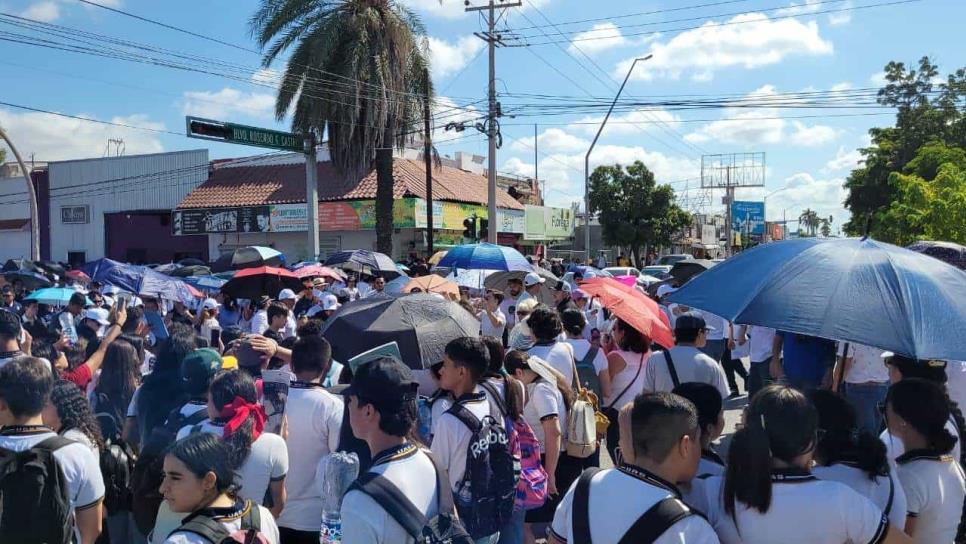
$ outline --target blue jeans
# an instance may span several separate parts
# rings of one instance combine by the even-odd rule
[[[523,544],[524,540],[524,524],[526,511],[522,509],[514,512],[511,518],[500,530],[498,544]]]
[[[773,381],[770,375],[769,370],[770,359],[760,362],[752,362],[749,369],[749,376],[746,385],[749,400],[760,390]]]
[[[889,386],[888,382],[876,382],[856,383],[842,382],[842,394],[852,405],[856,411],[858,425],[860,429],[868,431],[875,435],[879,434],[883,425],[882,416],[878,408],[879,403],[884,402]]]

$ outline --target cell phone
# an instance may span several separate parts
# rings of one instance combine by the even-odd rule
[[[210,347],[218,347],[221,334],[221,328],[211,328],[210,331]]]

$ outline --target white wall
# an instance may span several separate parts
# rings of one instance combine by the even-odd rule
[[[14,177],[0,177],[0,220],[19,219],[30,219],[26,180],[21,176]],[[30,258],[30,228],[28,223],[22,230],[0,230],[0,262],[13,258]]]
[[[239,247],[254,245],[271,247],[285,254],[289,264],[306,259],[307,232],[292,232],[290,233],[252,233],[208,234],[210,259],[217,259],[219,255],[233,251]],[[320,246],[324,253],[345,250],[362,249],[375,250],[375,230],[365,230],[363,231],[320,232]],[[397,233],[394,237],[394,247],[406,249],[409,238]]]
[[[103,257],[105,252],[104,214],[125,211],[172,210],[190,192],[208,178],[208,150],[200,150],[56,162],[49,163],[50,195],[50,222],[51,256],[53,260],[66,260],[68,251],[84,251],[88,261]],[[86,224],[61,224],[61,207],[90,205],[90,221]]]

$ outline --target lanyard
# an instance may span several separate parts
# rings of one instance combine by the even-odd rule
[[[629,464],[623,464],[617,468],[618,470],[628,475],[655,486],[663,488],[673,493],[676,498],[681,498],[680,492],[676,486],[660,477],[647,470],[637,466]]]
[[[407,442],[387,449],[380,452],[374,457],[370,468],[382,464],[391,462],[412,456],[418,449],[416,445]]]
[[[4,426],[0,431],[0,435],[7,436],[15,435],[36,434],[54,432],[50,428],[44,425],[13,425],[9,426]]]

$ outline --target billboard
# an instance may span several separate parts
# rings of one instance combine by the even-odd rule
[[[732,204],[732,231],[744,235],[759,236],[763,236],[765,232],[765,222],[764,218],[765,210],[764,202],[744,201],[734,201]]]

